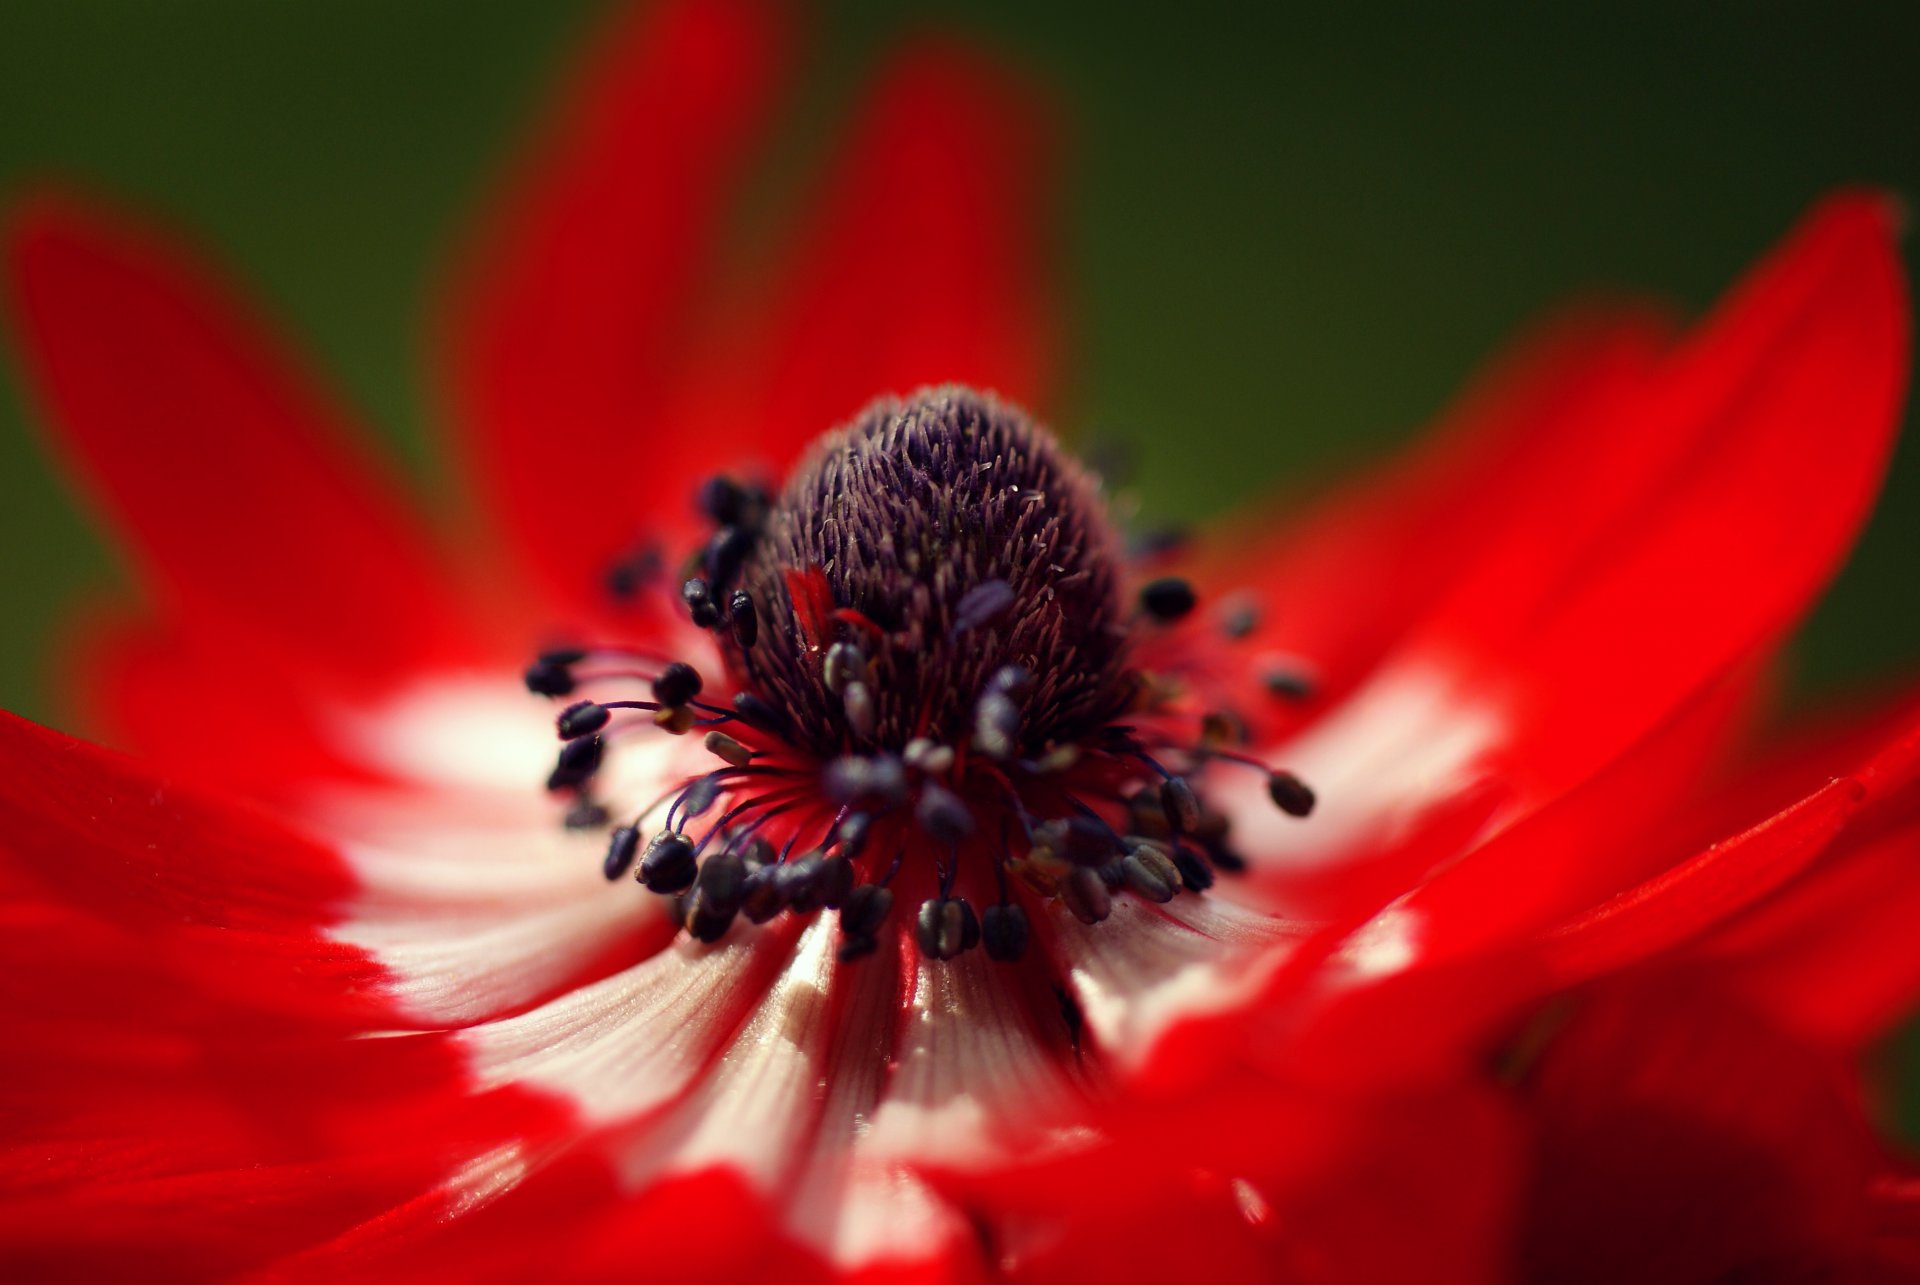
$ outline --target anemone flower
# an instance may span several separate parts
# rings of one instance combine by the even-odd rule
[[[1756,759],[1742,750],[1777,647],[1843,557],[1877,489],[1904,391],[1908,319],[1888,202],[1852,193],[1827,200],[1702,322],[1680,329],[1654,310],[1588,311],[1544,328],[1482,382],[1412,458],[1285,519],[1260,506],[1188,546],[1123,532],[1091,473],[1040,422],[1055,343],[1035,218],[1048,160],[1028,93],[959,49],[925,44],[897,59],[777,260],[716,267],[723,208],[777,102],[790,36],[780,16],[748,2],[672,3],[621,21],[494,218],[469,244],[434,344],[466,504],[424,523],[258,318],[170,238],[64,191],[18,204],[8,234],[11,299],[23,360],[63,455],[132,555],[145,597],[87,617],[65,650],[78,719],[114,751],[10,718],[0,728],[6,1031],[0,1258],[15,1276],[515,1280],[818,1278],[1677,1279],[1908,1267],[1913,1183],[1870,1125],[1861,1054],[1914,997],[1913,720],[1904,705],[1864,713]]]

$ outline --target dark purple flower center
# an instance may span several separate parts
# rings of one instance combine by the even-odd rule
[[[789,712],[796,738],[817,754],[903,750],[916,737],[955,747],[969,741],[993,676],[1012,665],[1031,676],[1014,748],[1029,755],[1084,737],[1124,708],[1132,687],[1124,664],[1128,630],[1120,599],[1121,549],[1093,480],[1021,411],[970,390],[946,387],[908,401],[884,400],[818,443],[774,504],[743,577],[763,620],[750,662],[761,694]]]
[[[1312,791],[1236,749],[1248,722],[1230,703],[1249,689],[1272,701],[1298,694],[1210,677],[1246,667],[1207,649],[1235,645],[1258,626],[1244,605],[1222,615],[1218,637],[1195,627],[1196,593],[1184,578],[1143,575],[1122,547],[1094,481],[1023,413],[986,395],[950,386],[879,402],[816,444],[778,495],[722,477],[703,486],[698,503],[713,527],[677,595],[692,623],[712,633],[725,673],[705,676],[684,662],[640,648],[555,649],[527,670],[527,686],[544,696],[572,696],[585,678],[645,683],[648,699],[576,700],[557,719],[563,747],[548,788],[574,796],[568,824],[595,828],[610,819],[592,791],[610,739],[629,730],[704,731],[705,747],[725,765],[688,778],[611,834],[604,865],[610,881],[634,870],[648,890],[674,899],[678,920],[699,940],[716,941],[736,922],[838,909],[843,960],[875,951],[903,895],[920,952],[944,960],[981,945],[997,961],[1021,959],[1032,935],[1028,906],[1053,901],[1087,924],[1105,920],[1120,893],[1160,903],[1211,887],[1217,871],[1240,870],[1223,815],[1208,809],[1195,783],[1209,763],[1232,762],[1265,771],[1275,806],[1299,816],[1313,807]],[[608,583],[628,595],[660,562],[647,554]]]

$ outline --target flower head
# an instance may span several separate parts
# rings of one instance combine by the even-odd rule
[[[1183,548],[1128,536],[1095,477],[1041,424],[1050,331],[1024,197],[1037,170],[1025,94],[966,55],[926,46],[883,83],[783,271],[703,276],[721,197],[767,109],[786,41],[777,15],[729,3],[667,5],[621,27],[536,165],[473,248],[440,345],[473,511],[436,536],[342,437],[339,414],[206,274],[167,242],[71,196],[42,196],[13,219],[10,282],[26,360],[65,450],[135,552],[149,601],[89,626],[73,647],[86,716],[134,760],[11,719],[0,730],[8,1029],[5,1261],[61,1273],[596,1280],[670,1260],[677,1275],[1212,1275],[1312,1280],[1565,1278],[1620,1219],[1644,1233],[1620,1266],[1689,1273],[1901,1262],[1881,1216],[1909,1189],[1860,1112],[1857,1052],[1920,988],[1904,942],[1915,742],[1904,706],[1722,785],[1714,774],[1762,693],[1764,664],[1844,554],[1875,490],[1904,388],[1909,332],[1888,203],[1865,193],[1832,197],[1709,318],[1683,333],[1644,313],[1591,314],[1545,330],[1413,458],[1282,524],[1261,513]],[[1693,1144],[1707,1211],[1668,1228],[1627,1187],[1668,1164],[1667,1121]],[[1813,1104],[1824,1124],[1815,1144],[1767,1128],[1781,1103]]]

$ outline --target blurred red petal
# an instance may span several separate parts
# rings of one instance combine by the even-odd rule
[[[501,210],[463,260],[463,281],[447,309],[449,390],[487,516],[504,525],[502,556],[521,559],[560,602],[588,593],[637,533],[635,516],[662,508],[677,515],[691,504],[692,471],[661,470],[663,398],[681,363],[696,295],[714,256],[728,200],[767,121],[788,58],[789,32],[777,5],[758,0],[676,1],[622,15]]]
[[[177,249],[73,198],[45,195],[15,213],[7,234],[12,304],[34,384],[61,445],[98,499],[163,611],[225,635],[228,647],[264,647],[341,682],[374,687],[467,648],[442,568],[403,500],[355,446],[340,417],[271,340],[263,324]]]

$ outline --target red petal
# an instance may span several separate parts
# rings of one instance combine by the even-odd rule
[[[694,295],[722,228],[725,203],[769,111],[789,41],[773,5],[751,0],[640,6],[620,21],[563,111],[544,152],[520,179],[507,207],[465,259],[465,283],[450,309],[449,375],[478,487],[516,554],[563,600],[587,593],[636,534],[636,516],[663,509],[678,515],[691,503],[691,472],[660,469],[662,396],[681,364]]]
[[[1268,607],[1247,645],[1305,659],[1313,665],[1322,709],[1339,699],[1472,568],[1490,542],[1501,535],[1513,509],[1574,467],[1587,446],[1581,430],[1593,406],[1610,404],[1647,378],[1671,330],[1652,310],[1571,313],[1543,327],[1481,373],[1412,456],[1331,495],[1276,532],[1264,510],[1250,512],[1210,538],[1196,580],[1218,595],[1250,588]]]
[[[1527,499],[1523,514],[1431,624],[1424,646],[1482,670],[1491,689],[1511,684],[1514,769],[1542,792],[1564,787],[1615,755],[1731,666],[1778,642],[1836,570],[1874,499],[1895,431],[1907,373],[1909,332],[1903,270],[1894,249],[1895,211],[1882,197],[1846,195],[1823,205],[1673,356],[1644,393],[1589,421],[1578,466]]]
[[[338,859],[258,817],[183,790],[118,757],[6,716],[0,725],[0,1025],[8,1032],[8,1056],[0,1061],[0,1113],[8,1122],[8,1147],[0,1155],[0,1264],[17,1276],[206,1278],[261,1265],[426,1190],[461,1157],[530,1125],[542,1110],[511,1095],[469,1100],[462,1066],[438,1036],[366,1040],[359,1032],[394,1028],[376,965],[321,931],[351,886]]]
[[[1759,1020],[1690,986],[1685,975],[1663,975],[1635,989],[1611,994],[1581,1006],[1519,1086],[1535,1131],[1535,1167],[1523,1252],[1530,1280],[1691,1282],[1736,1279],[1858,1279],[1847,1272],[1870,1254],[1872,1184],[1882,1168],[1879,1150],[1843,1068],[1788,1040]]]
[[[232,648],[265,647],[339,680],[374,685],[460,648],[456,611],[443,587],[445,575],[399,496],[351,443],[343,421],[267,337],[266,328],[178,250],[76,200],[47,194],[15,213],[7,235],[13,306],[34,383],[65,448],[116,526],[163,608],[225,635]]]
[[[790,251],[785,282],[775,300],[766,352],[753,362],[765,368],[766,387],[751,424],[714,424],[725,447],[753,451],[778,466],[809,439],[850,418],[874,397],[941,383],[966,383],[1038,409],[1049,392],[1056,345],[1045,219],[1054,160],[1049,112],[1030,90],[984,58],[957,47],[927,45],[896,58],[858,113],[859,128],[828,172],[819,202]],[[738,378],[743,360],[722,365],[720,379]]]

